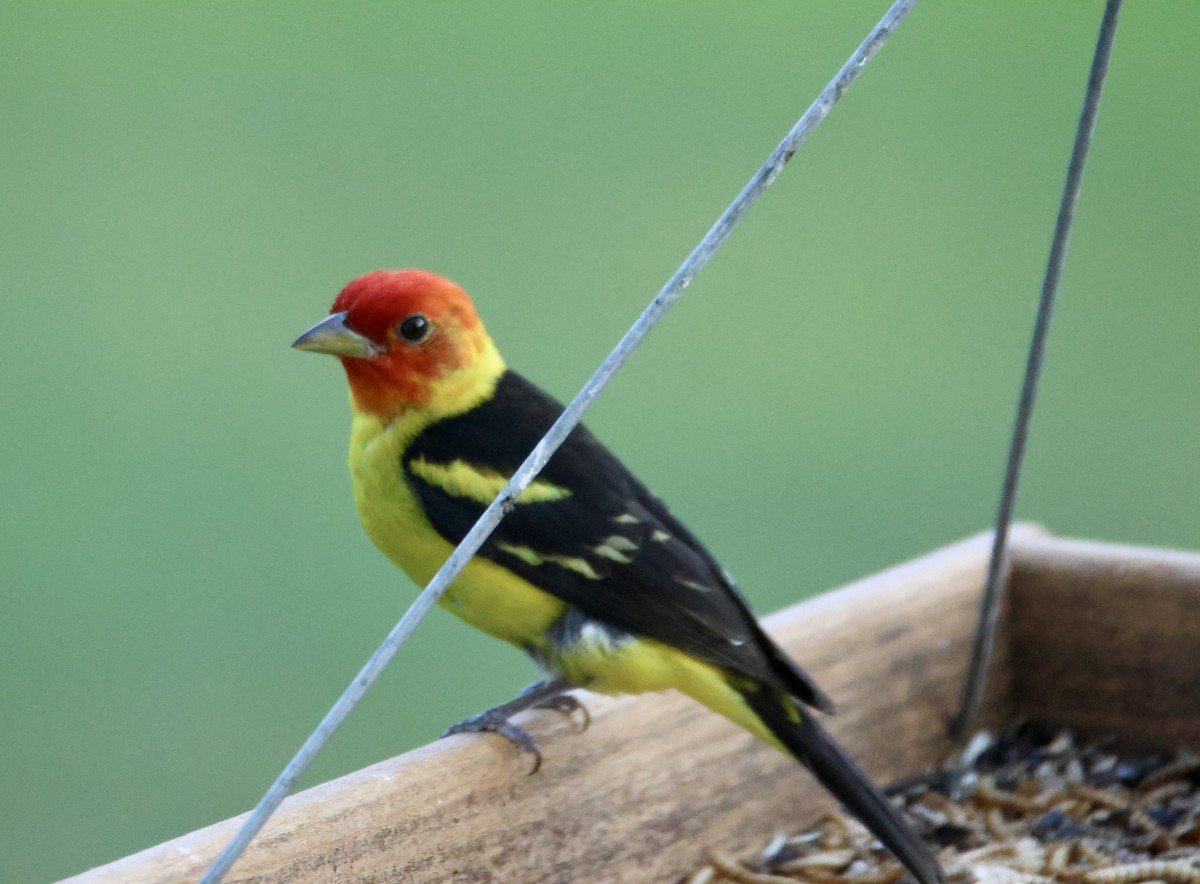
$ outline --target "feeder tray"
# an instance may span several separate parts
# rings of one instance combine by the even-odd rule
[[[613,698],[578,692],[592,716],[584,734],[560,714],[536,710],[515,720],[537,738],[545,760],[539,773],[529,777],[530,761],[500,737],[481,735],[451,737],[290,797],[229,873],[227,881],[412,881],[596,882],[679,880],[712,851],[742,851],[770,831],[796,831],[834,808],[834,801],[796,763],[677,693]],[[1200,747],[1200,554],[1057,538],[1032,525],[1018,525],[1012,530],[1009,586],[980,726],[1002,727],[1020,719],[1053,720],[1085,734],[1107,734],[1152,745]],[[991,536],[978,535],[767,617],[764,625],[836,701],[841,712],[826,721],[833,735],[882,783],[906,780],[935,766],[951,752],[946,730],[960,698]],[[71,878],[72,883],[197,881],[244,819],[239,816]]]

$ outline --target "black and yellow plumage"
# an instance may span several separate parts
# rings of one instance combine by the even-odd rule
[[[739,590],[698,539],[584,427],[574,430],[442,599],[444,606],[475,626],[525,650],[549,674],[605,694],[679,689],[801,761],[924,883],[941,880],[937,863],[882,794],[826,733],[807,708],[829,711],[833,705],[809,677],[765,635]],[[360,518],[375,543],[419,583],[427,582],[563,410],[559,403],[504,365],[463,290],[436,275],[420,271],[377,271],[352,282],[336,299],[331,316],[301,337],[297,347],[340,356],[350,381],[353,421],[350,465]]]

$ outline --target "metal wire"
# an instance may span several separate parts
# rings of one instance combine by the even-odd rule
[[[1114,39],[1122,0],[1108,0],[1102,20],[1055,227],[1011,439],[976,632],[960,711],[950,727],[955,742],[964,742],[978,713],[993,651],[1001,598],[1008,570],[1007,542],[1050,324],[1054,308],[1082,177],[1093,133]]]
[[[470,560],[523,491],[551,457],[594,400],[666,311],[703,267],[794,154],[913,7],[917,0],[897,0],[673,275],[580,391],[480,518],[280,774],[202,879],[202,884],[214,884],[223,878],[292,788],[299,776],[352,710],[408,637]]]

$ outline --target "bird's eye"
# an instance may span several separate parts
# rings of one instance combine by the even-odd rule
[[[419,314],[413,314],[404,318],[397,327],[397,333],[404,340],[413,343],[417,343],[425,339],[433,328],[426,316]]]

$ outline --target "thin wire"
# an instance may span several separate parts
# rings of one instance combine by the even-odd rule
[[[1108,0],[1100,28],[1054,232],[1011,439],[976,632],[960,710],[951,727],[952,738],[960,744],[964,741],[979,711],[986,677],[993,652],[1002,591],[1008,571],[1007,541],[1049,331],[1083,173],[1093,133],[1114,39],[1122,0]]]
[[[471,559],[523,491],[552,456],[594,400],[666,311],[703,267],[778,174],[913,7],[917,0],[897,0],[673,275],[568,406],[486,510],[274,782],[202,879],[202,884],[216,884],[223,877],[292,788],[302,772],[352,710],[419,623]]]

